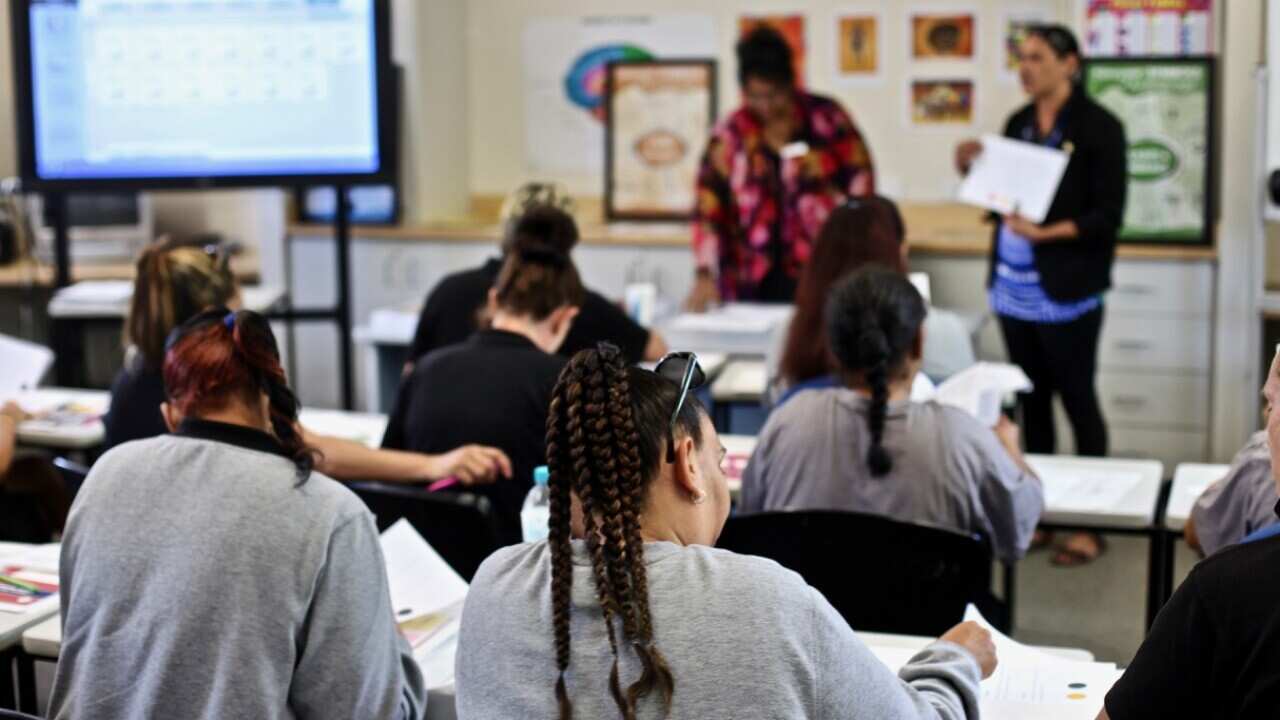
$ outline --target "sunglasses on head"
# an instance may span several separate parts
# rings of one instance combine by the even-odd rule
[[[675,431],[678,420],[690,390],[695,390],[705,384],[706,376],[698,361],[696,352],[673,352],[665,356],[655,367],[656,374],[678,384],[680,389],[676,403],[669,422],[668,431],[669,442],[666,455],[666,462],[675,463]]]

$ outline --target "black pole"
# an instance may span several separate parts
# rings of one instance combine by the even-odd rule
[[[346,185],[338,184],[334,186],[335,196],[334,233],[336,252],[337,280],[337,301],[336,305],[342,401],[342,407],[346,410],[352,410],[354,405],[352,355],[351,343],[352,335],[350,297],[350,206]]]
[[[77,387],[85,384],[82,327],[77,323],[50,317],[51,346],[55,353],[54,377],[57,385],[65,387]],[[63,193],[53,192],[44,194],[43,201],[49,218],[52,222],[54,271],[54,292],[71,284],[71,260],[69,220],[67,210],[66,197]]]
[[[45,194],[44,201],[48,215],[53,221],[55,275],[54,282],[56,290],[71,285],[70,233],[65,194],[55,192]]]

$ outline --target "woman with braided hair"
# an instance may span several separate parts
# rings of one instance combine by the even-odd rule
[[[1021,454],[1016,426],[1003,417],[993,432],[964,411],[932,402],[910,402],[911,383],[921,367],[925,303],[908,279],[898,273],[875,267],[859,271],[836,286],[825,307],[828,341],[839,367],[840,386],[800,393],[770,416],[744,474],[741,509],[746,512],[789,509],[839,509],[887,516],[900,521],[933,524],[982,535],[1002,560],[1015,560],[1025,554],[1043,509],[1043,489]]]
[[[767,560],[712,549],[729,514],[729,491],[720,465],[725,452],[707,413],[690,392],[702,375],[691,352],[669,355],[654,373],[628,365],[618,350],[607,345],[578,353],[563,370],[552,396],[545,432],[551,497],[549,538],[504,549],[485,560],[472,582],[463,613],[456,666],[457,711],[462,720],[655,718],[808,718],[875,719],[976,717],[978,682],[995,668],[994,648],[987,633],[972,622],[955,627],[894,676],[856,637],[838,613],[797,575]]]

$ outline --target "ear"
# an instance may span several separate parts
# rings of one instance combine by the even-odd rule
[[[687,436],[678,437],[675,444],[675,461],[672,475],[676,487],[691,503],[701,503],[707,496],[704,479],[698,464],[697,449],[692,438]]]
[[[917,331],[910,350],[910,358],[914,360],[922,359],[925,340],[925,330],[923,322]]]
[[[167,402],[163,402],[160,406],[160,411],[165,424],[170,433],[176,432],[176,430],[181,423],[183,417],[172,405]]]
[[[498,295],[496,289],[491,287],[488,291],[487,296],[485,313],[487,317],[491,318],[495,315],[498,308]]]

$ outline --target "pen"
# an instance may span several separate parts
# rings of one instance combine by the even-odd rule
[[[427,489],[430,492],[442,490],[461,483],[456,477],[451,476],[437,481],[429,485]]]

